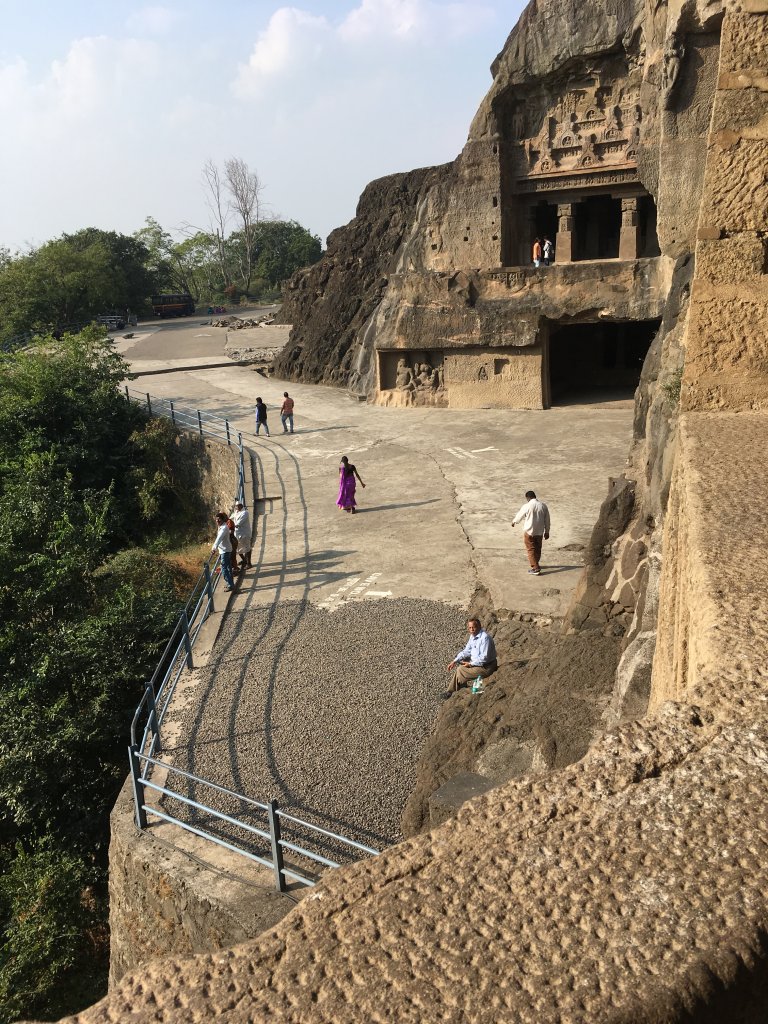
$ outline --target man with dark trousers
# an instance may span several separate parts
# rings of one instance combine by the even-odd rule
[[[542,547],[542,540],[549,540],[550,526],[550,515],[547,505],[537,499],[535,492],[530,490],[525,493],[527,501],[518,512],[512,522],[513,527],[523,521],[523,538],[530,565],[528,574],[537,576],[541,573],[540,562]]]

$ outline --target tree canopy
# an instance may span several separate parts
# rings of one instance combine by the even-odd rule
[[[0,357],[0,699],[0,1024],[22,1017],[60,1017],[102,994],[105,964],[108,814],[127,771],[126,744],[132,713],[178,613],[183,576],[175,564],[156,551],[164,529],[157,510],[180,522],[194,518],[188,498],[199,490],[176,478],[176,433],[167,421],[148,419],[142,410],[128,403],[118,387],[128,368],[96,327],[75,336],[45,337],[28,348]]]
[[[27,331],[42,332],[77,323],[84,323],[109,310],[143,310],[159,279],[149,263],[149,251],[141,239],[95,228],[87,228],[72,234],[65,234],[25,254],[0,260],[0,337],[5,338]]]

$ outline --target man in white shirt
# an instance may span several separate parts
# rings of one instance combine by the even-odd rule
[[[252,529],[248,510],[244,506],[242,502],[236,502],[231,517],[235,525],[235,536],[237,540],[237,551],[241,556],[241,568],[246,569],[252,568],[251,557],[251,550],[252,544],[251,539]]]
[[[525,495],[527,501],[518,512],[512,523],[513,527],[522,521],[524,533],[523,537],[530,565],[529,574],[538,576],[541,572],[540,563],[543,540],[548,540],[550,531],[550,515],[547,505],[536,498],[535,492],[528,490]]]
[[[470,618],[467,623],[469,638],[465,646],[447,666],[447,670],[454,672],[449,691],[443,697],[447,697],[470,681],[479,678],[484,679],[491,675],[498,667],[495,645],[493,639],[482,627],[480,620],[476,618]]]
[[[216,514],[217,534],[211,551],[219,553],[221,560],[221,571],[225,584],[225,592],[232,591],[234,583],[231,564],[232,548],[229,529],[227,522],[227,517],[222,511]]]

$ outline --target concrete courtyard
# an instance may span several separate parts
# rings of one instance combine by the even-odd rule
[[[628,400],[562,407],[544,411],[393,409],[370,406],[337,389],[268,379],[249,368],[226,363],[226,330],[202,325],[197,321],[142,326],[132,339],[116,341],[138,378],[131,386],[231,420],[238,428],[252,433],[255,398],[259,394],[268,405],[271,436],[248,440],[259,464],[258,540],[253,554],[263,562],[259,579],[243,582],[253,602],[271,603],[278,585],[286,598],[305,598],[331,611],[350,601],[405,597],[439,600],[465,607],[478,582],[488,588],[497,607],[553,618],[563,616],[581,569],[581,555],[607,488],[607,478],[622,472],[630,442],[632,403]],[[520,529],[510,523],[530,487],[549,505],[552,517],[551,541],[545,543],[542,576],[529,578]],[[339,458],[345,453],[356,464],[367,488],[358,488],[358,514],[353,517],[336,509]],[[232,333],[232,344],[247,343],[273,349],[282,327]],[[285,389],[295,400],[295,434],[283,435],[278,410]]]

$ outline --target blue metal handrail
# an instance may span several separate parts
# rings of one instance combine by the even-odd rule
[[[205,563],[151,678],[133,716],[130,729],[129,760],[134,799],[136,825],[141,830],[148,827],[148,814],[181,828],[273,870],[278,891],[285,892],[288,877],[308,887],[317,882],[284,865],[283,850],[288,850],[326,867],[337,868],[339,863],[282,838],[281,829],[284,822],[366,854],[377,855],[379,851],[280,811],[277,801],[260,802],[189,773],[155,757],[162,752],[161,727],[184,669],[194,667],[193,648],[203,624],[214,610],[214,593],[219,580],[220,557],[211,556]],[[233,429],[229,422],[125,386],[125,399],[146,406],[149,415],[168,417],[178,427],[238,447],[239,461],[236,501],[245,503],[245,470],[243,437],[256,438]],[[268,859],[160,810],[145,801],[146,787],[270,842],[271,855]],[[151,768],[159,768],[226,795],[267,814],[268,831],[261,830],[150,780]],[[139,728],[144,713],[146,719],[143,729]]]

